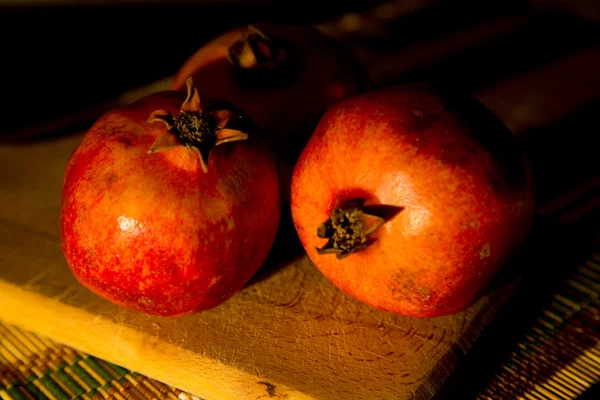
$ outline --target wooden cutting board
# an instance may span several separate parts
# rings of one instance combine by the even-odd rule
[[[451,317],[423,320],[404,318],[370,308],[345,295],[326,280],[299,250],[288,223],[278,241],[278,248],[255,280],[229,301],[213,310],[187,317],[173,319],[147,316],[112,305],[83,288],[72,276],[63,258],[59,236],[59,209],[63,170],[69,155],[81,138],[77,135],[28,144],[0,146],[0,316],[3,320],[211,400],[277,398],[284,399],[401,399],[416,396],[426,399],[444,381],[463,353],[467,351],[511,291],[511,287],[484,298],[467,311]],[[295,259],[285,260],[282,253],[296,254]]]

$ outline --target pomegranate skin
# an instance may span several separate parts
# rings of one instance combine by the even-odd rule
[[[79,282],[95,293],[115,303],[140,312],[164,316],[178,316],[206,310],[223,303],[242,288],[264,261],[273,243],[279,222],[279,206],[277,164],[271,150],[252,137],[243,142],[227,143],[213,148],[208,161],[208,173],[203,173],[197,154],[185,147],[179,147],[155,154],[148,154],[148,150],[156,138],[166,130],[163,124],[146,122],[151,112],[158,109],[168,110],[176,116],[185,97],[184,93],[172,91],[153,94],[128,106],[108,112],[94,124],[70,157],[64,175],[60,221],[62,248],[68,265]]]
[[[534,187],[528,163],[514,136],[495,116],[472,98],[443,92],[427,84],[411,83],[374,91],[349,98],[331,107],[321,120],[294,169],[291,192],[291,211],[300,240],[314,264],[332,283],[348,294],[373,307],[405,316],[425,318],[453,314],[464,310],[482,295],[503,264],[527,237],[534,215]],[[366,206],[393,206],[399,211],[369,236],[375,241],[364,249],[338,260],[334,254],[317,254],[328,241],[317,236],[317,229],[336,208],[353,199],[362,199]]]

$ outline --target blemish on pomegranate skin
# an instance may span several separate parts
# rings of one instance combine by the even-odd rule
[[[393,298],[397,301],[401,302],[406,301],[410,298],[411,294],[417,292],[417,285],[412,274],[406,271],[400,270],[393,275],[391,281],[388,286]]]
[[[431,298],[431,290],[427,288],[421,287],[417,289],[417,293],[418,297],[421,301],[426,302],[430,300]]]
[[[474,220],[461,226],[461,231],[463,231],[470,228],[477,228],[480,226],[480,222],[478,220]]]
[[[140,280],[138,284],[138,289],[140,292],[144,292],[146,289],[152,285],[152,281],[149,279],[142,279],[144,280]]]
[[[269,397],[275,397],[276,395],[275,391],[276,387],[272,384],[268,382],[264,381],[261,381],[257,383],[267,386],[266,387],[266,391]]]
[[[124,145],[124,147],[129,147],[133,145],[133,143],[131,139],[127,137],[122,136],[117,139],[117,141],[120,143]]]
[[[479,254],[480,258],[486,258],[490,256],[491,252],[490,244],[488,242],[482,249]]]
[[[235,223],[233,219],[232,218],[228,218],[227,222],[227,226],[228,230],[233,230],[235,227]]]
[[[138,299],[138,303],[144,307],[151,307],[154,305],[154,301],[151,299],[147,297],[143,296]]]
[[[216,284],[221,278],[219,277],[213,277],[209,283],[208,286],[208,288],[210,288]]]
[[[106,175],[105,181],[108,186],[110,186],[114,183],[116,179],[116,175],[112,172]]]

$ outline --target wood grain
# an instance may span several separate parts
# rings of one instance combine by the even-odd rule
[[[480,332],[512,291],[511,287],[483,299],[467,311],[451,317],[421,320],[404,318],[370,308],[345,295],[325,279],[305,256],[282,265],[264,265],[270,273],[246,287],[232,299],[218,308],[194,316],[172,319],[146,316],[112,305],[89,292],[75,281],[62,257],[58,228],[62,173],[68,157],[80,139],[79,135],[25,145],[3,145],[0,149],[0,250],[3,255],[0,271],[0,318],[99,357],[119,364],[208,399],[310,398],[317,399],[412,398],[416,392],[432,394],[439,383],[445,379],[458,359],[469,349]]]

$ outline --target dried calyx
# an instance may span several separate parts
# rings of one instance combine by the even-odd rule
[[[248,69],[259,68],[274,69],[280,64],[285,63],[288,59],[288,50],[282,42],[271,38],[254,26],[250,25],[247,32],[230,47],[228,55],[231,63],[240,68]]]
[[[187,96],[181,107],[179,115],[173,116],[169,111],[159,110],[153,111],[147,121],[151,123],[160,121],[167,125],[167,130],[156,139],[147,152],[154,153],[164,151],[179,146],[185,146],[198,154],[203,172],[208,172],[208,158],[211,150],[214,146],[229,142],[248,139],[248,134],[239,130],[226,128],[227,123],[234,118],[240,118],[229,110],[219,110],[206,112],[202,111],[199,95],[197,90],[193,85],[191,77],[186,80]]]
[[[234,68],[234,78],[239,85],[246,86],[254,86],[258,88],[285,83],[293,79],[302,66],[291,44],[266,34],[251,24],[246,32],[229,47],[228,57]]]
[[[331,214],[328,220],[321,224],[316,231],[319,238],[328,239],[327,244],[321,248],[317,248],[318,254],[336,254],[337,258],[340,259],[367,247],[374,241],[368,237],[376,230],[386,222],[385,218],[367,213],[363,208],[363,203],[359,201],[350,201],[340,208],[335,209]]]

